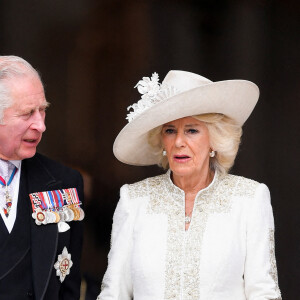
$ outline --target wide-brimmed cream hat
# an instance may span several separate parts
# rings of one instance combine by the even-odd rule
[[[254,83],[244,80],[230,80],[214,82],[197,74],[183,71],[176,71],[172,70],[166,76],[161,85],[158,81],[158,74],[154,72],[151,78],[145,76],[136,86],[142,95],[142,99],[128,108],[133,110],[126,116],[129,122],[121,131],[115,140],[113,147],[113,152],[117,159],[126,164],[142,166],[157,164],[158,159],[152,148],[148,143],[148,132],[152,129],[168,122],[189,116],[210,113],[220,113],[232,118],[239,124],[243,125],[253,110],[258,100],[259,94],[259,89]]]

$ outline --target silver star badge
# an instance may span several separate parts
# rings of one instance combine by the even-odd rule
[[[63,282],[67,274],[68,275],[70,272],[70,268],[72,267],[73,263],[71,260],[71,254],[69,254],[66,247],[64,247],[62,254],[58,255],[58,260],[54,265],[55,270],[56,268],[56,275],[59,276],[60,281]]]

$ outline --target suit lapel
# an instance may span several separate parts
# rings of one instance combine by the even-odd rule
[[[58,231],[57,224],[36,225],[32,217],[31,222],[31,248],[32,262],[33,282],[36,299],[43,299],[45,293],[47,288],[51,273],[53,270],[56,256],[58,237]],[[28,160],[24,160],[22,166],[22,171],[26,172],[28,190],[27,199],[29,200],[28,194],[35,192],[45,191],[55,189],[59,183],[55,179],[37,157],[33,158]]]
[[[4,243],[0,246],[0,279],[7,275],[11,271],[15,268],[15,267],[24,257],[30,249],[30,230],[29,204],[26,200],[26,184],[24,184],[25,176],[21,173],[19,194],[18,198],[17,215],[15,223],[11,233],[9,235],[7,231],[7,237]],[[3,225],[6,229],[4,222]]]

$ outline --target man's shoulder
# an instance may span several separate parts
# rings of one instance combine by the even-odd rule
[[[52,159],[42,154],[38,153],[36,153],[33,157],[25,160],[28,167],[39,167],[45,169],[52,174],[56,175],[57,174],[74,175],[79,175],[78,171],[69,167],[58,161]]]

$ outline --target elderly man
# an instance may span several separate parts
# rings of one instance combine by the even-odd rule
[[[45,98],[44,89],[39,76],[35,69],[27,62],[21,58],[13,56],[0,56],[0,214],[0,299],[11,300],[34,299],[38,300],[79,299],[80,289],[80,257],[82,241],[82,226],[83,212],[80,206],[83,196],[83,190],[82,179],[79,173],[37,153],[36,148],[40,141],[45,130],[45,116],[48,103]]]

